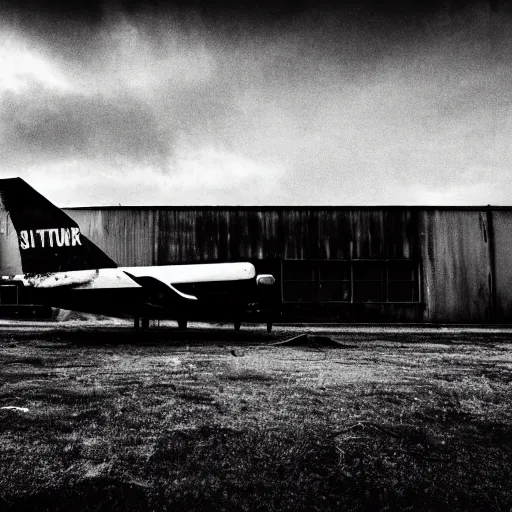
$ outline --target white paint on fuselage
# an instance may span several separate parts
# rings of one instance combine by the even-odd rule
[[[140,288],[140,285],[127,275],[127,272],[135,277],[152,277],[165,284],[171,285],[190,283],[222,282],[248,280],[255,277],[255,267],[250,263],[213,263],[211,264],[195,264],[139,267],[124,267],[49,273],[33,275],[24,274],[7,278],[13,280],[22,281],[25,286],[37,288],[54,288],[66,286],[76,289]]]
[[[215,282],[248,280],[255,277],[255,267],[250,263],[217,263],[215,264],[193,264],[161,266],[133,267],[126,267],[121,269],[137,277],[153,277],[163,282],[175,284]]]

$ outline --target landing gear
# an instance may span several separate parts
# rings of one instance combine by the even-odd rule
[[[267,332],[269,335],[272,331],[273,324],[270,320],[268,323],[267,321]]]
[[[187,319],[181,318],[177,320],[178,326],[178,328],[182,330],[186,330],[187,328],[188,323]]]
[[[234,322],[234,328],[236,332],[239,332],[241,328],[241,321],[238,320]]]
[[[150,322],[149,318],[145,317],[134,316],[134,328],[137,333],[141,330],[146,330],[149,328],[149,324]]]

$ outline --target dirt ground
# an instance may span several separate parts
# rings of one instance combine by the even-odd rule
[[[245,326],[238,334],[228,327],[195,324],[185,332],[166,326],[135,334],[127,322],[0,323],[0,510],[398,510],[512,510],[512,330],[476,329],[277,327],[272,335],[267,335],[264,326]],[[280,341],[305,332],[311,335],[302,346],[275,345]],[[327,338],[339,342],[334,348],[324,344]]]

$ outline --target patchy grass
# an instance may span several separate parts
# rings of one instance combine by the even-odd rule
[[[4,510],[245,510],[249,511],[364,510],[510,510],[512,506],[512,340],[508,334],[477,335],[444,333],[346,334],[335,338],[351,348],[338,350],[304,347],[280,347],[268,345],[280,338],[215,330],[204,343],[198,333],[179,333],[179,340],[161,331],[135,337],[127,331],[105,332],[0,334],[0,508]],[[2,407],[27,407],[27,412]]]

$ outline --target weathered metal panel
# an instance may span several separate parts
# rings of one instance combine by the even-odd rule
[[[218,261],[220,258],[220,252],[226,253],[226,248],[222,252],[219,247],[220,233],[220,227],[217,216],[214,211],[212,215],[200,216],[196,218],[196,223],[195,227],[196,233],[196,237],[198,245],[196,251],[199,261],[207,261],[211,255],[213,260]]]
[[[241,209],[237,210],[228,209],[224,210],[206,208],[195,210],[159,210],[158,247],[158,264],[165,264],[190,261],[237,261],[243,259],[260,259],[282,255],[282,238],[279,234],[279,215],[277,211],[264,213],[258,211]]]
[[[227,215],[229,239],[228,243],[229,259],[232,261],[237,261],[244,258],[248,259],[252,259],[252,241],[249,232],[249,227],[248,223],[250,212],[240,211],[234,211],[226,212]],[[254,238],[259,237],[259,229],[254,233]]]
[[[492,211],[494,257],[495,265],[495,279],[496,321],[512,322],[512,211]]]
[[[386,209],[378,210],[355,210],[351,212],[352,230],[351,234],[353,242],[352,259],[362,259],[413,258],[416,252],[417,238],[417,215],[409,210]]]
[[[353,245],[353,237],[351,220],[349,212],[329,211],[320,212],[315,213],[318,220],[318,235],[319,239],[318,256],[321,259],[328,259],[339,260],[350,259],[351,255],[351,249]]]
[[[158,216],[158,227],[157,244],[158,248],[157,257],[157,264],[169,264],[179,262],[186,262],[201,261],[209,258],[215,254],[215,248],[208,242],[214,239],[213,233],[208,234],[202,230],[200,237],[204,243],[200,246],[198,242],[196,227],[196,216],[194,210],[159,210],[157,214]],[[214,222],[212,218],[212,222],[208,227],[214,230]]]
[[[385,238],[383,222],[383,211],[351,211],[352,226],[353,252],[352,257],[356,259],[381,258],[386,257],[386,253],[384,241]]]
[[[319,211],[315,213],[318,219],[319,227],[319,252],[317,257],[324,259],[364,259],[411,258],[415,256],[417,243],[417,214],[408,210],[401,210],[378,209],[374,210],[357,210]]]
[[[261,242],[258,248],[258,254],[261,254],[263,259],[277,259],[282,257],[283,251],[282,247],[285,236],[282,224],[282,212],[276,209],[271,211],[259,212],[258,215],[260,220],[262,237]]]
[[[189,261],[235,261],[243,259],[283,258],[288,259],[328,259],[409,258],[414,257],[417,237],[417,215],[407,210],[374,210],[370,211],[348,210],[324,210],[301,208],[276,210],[234,209],[207,209],[183,210],[162,209],[158,211],[158,264]]]
[[[117,262],[114,257],[114,253],[109,253],[108,248],[108,238],[106,230],[103,220],[103,211],[98,209],[63,209],[63,211],[73,219],[78,225],[82,233],[86,236],[95,244]],[[117,246],[123,242],[116,235],[114,240],[111,241]]]
[[[307,259],[314,258],[316,254],[315,247],[315,237],[318,231],[313,224],[310,211],[303,209],[285,210],[281,218],[282,222],[283,241],[282,256],[285,259]]]
[[[154,254],[154,212],[149,209],[99,209],[69,209],[65,211],[80,227],[83,234],[91,240],[120,266],[151,265],[157,263]]]
[[[22,264],[19,247],[18,237],[15,229],[9,214],[1,205],[0,208],[0,275],[5,276],[22,274]]]
[[[423,294],[426,305],[423,320],[433,322],[485,322],[490,320],[492,291],[491,286],[491,265],[489,252],[487,216],[485,211],[450,211],[435,210],[421,212],[420,225],[422,242]]]
[[[383,219],[384,237],[387,256],[390,259],[410,259],[418,257],[418,212],[415,210],[393,210],[385,210]]]
[[[82,232],[121,265],[137,265],[166,264],[197,261],[231,261],[265,259],[356,259],[409,258],[414,257],[417,243],[417,214],[408,210],[386,209],[365,210],[290,208],[277,209],[229,208],[223,209],[206,207],[201,209],[182,209],[162,208],[150,210],[140,209],[70,209],[66,212],[81,226]]]

